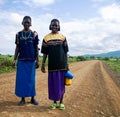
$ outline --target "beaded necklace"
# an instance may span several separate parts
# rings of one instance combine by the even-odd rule
[[[28,35],[27,37],[26,33],[26,31],[24,36],[22,31],[22,39],[27,40],[29,37],[30,39],[31,34],[31,30]]]

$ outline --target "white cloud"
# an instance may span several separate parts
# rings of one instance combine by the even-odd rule
[[[3,11],[2,13],[1,11],[0,20],[1,29],[2,29],[0,32],[0,38],[1,36],[0,42],[1,40],[0,47],[0,53],[7,54],[14,54],[15,42],[15,35],[18,28],[19,30],[20,26],[18,26],[22,23],[21,22],[20,20],[22,16],[18,15],[20,14],[14,13],[9,13],[5,11]]]
[[[41,4],[46,5],[54,3],[55,0],[33,0],[33,3],[37,4]]]
[[[21,23],[23,19],[24,16],[20,14],[13,12],[2,12],[0,16],[0,23],[2,31],[1,29],[0,34],[1,39],[0,48],[0,53],[5,54],[14,54],[15,44],[15,34],[19,31],[23,29],[23,27]],[[40,43],[39,47],[41,47],[41,42],[43,38],[44,35],[49,32],[49,26],[50,20],[51,20],[53,16],[52,15],[47,13],[47,14],[36,16],[32,16],[32,25],[31,29],[37,31],[39,35]]]
[[[17,13],[13,13],[15,12],[11,13],[10,13],[9,17],[9,21],[10,19],[12,23],[13,21],[15,24],[19,22],[23,22],[22,21],[23,16],[22,16]]]
[[[16,0],[15,2],[21,2],[31,7],[41,7],[49,5],[54,3],[56,1],[54,0],[18,0],[20,1]]]
[[[120,22],[120,6],[116,4],[112,4],[112,5],[106,7],[102,7],[100,10],[100,13],[102,17],[106,20],[109,20],[116,21]]]
[[[120,28],[120,10],[119,6],[114,4],[114,5],[103,7],[100,10],[100,17],[95,18],[87,20],[80,20],[64,23],[63,24],[63,30],[64,32],[67,36],[68,41],[71,49],[70,54],[73,55],[78,55],[91,54],[95,54],[99,53],[112,51],[116,50],[120,50],[120,44],[118,40]]]
[[[94,2],[103,2],[108,1],[110,0],[91,0]]]
[[[105,7],[101,7],[99,10],[99,17],[95,17],[87,20],[76,19],[69,21],[65,22],[61,17],[59,18],[61,26],[61,33],[63,33],[66,37],[68,41],[69,45],[70,55],[76,55],[93,54],[105,52],[108,52],[114,50],[120,50],[120,45],[119,40],[120,34],[119,36],[120,26],[120,6],[116,4],[113,4]],[[1,28],[0,35],[1,39],[0,48],[0,53],[7,54],[14,54],[14,50],[15,46],[14,42],[15,40],[15,34],[23,28],[21,24],[23,18],[25,14],[29,14],[32,18],[32,25],[31,29],[37,31],[39,35],[40,43],[39,47],[41,47],[41,43],[43,38],[45,34],[49,33],[49,25],[52,18],[57,17],[52,14],[48,13],[38,15],[25,12],[20,14],[18,12],[14,12],[2,11],[0,14],[0,22]],[[27,2],[30,0],[26,0]]]

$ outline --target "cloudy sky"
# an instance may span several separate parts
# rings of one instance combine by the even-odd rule
[[[51,19],[56,18],[60,20],[61,31],[60,32],[66,36],[69,46],[69,55],[73,56],[77,56],[87,54],[97,54],[112,51],[120,50],[120,1],[118,0],[0,0],[0,30],[1,28],[0,35],[0,53],[3,54],[14,54],[15,44],[15,34],[19,31],[23,29],[23,27],[21,24],[22,20],[25,15],[28,15],[32,17],[32,24],[31,29],[37,31],[39,35],[40,42],[39,47],[41,47],[41,43],[44,36],[45,35],[50,32],[48,28],[50,23]]]

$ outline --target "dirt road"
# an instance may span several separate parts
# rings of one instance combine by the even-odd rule
[[[49,109],[49,104],[50,106],[51,102],[49,99],[48,101],[47,77],[47,73],[43,74],[38,68],[37,71],[36,86],[37,94],[36,99],[41,103],[37,106],[32,105],[29,103],[30,99],[31,98],[26,98],[28,103],[24,106],[18,106],[17,104],[20,100],[20,98],[19,98],[14,95],[15,79],[15,72],[11,73],[5,74],[0,75],[0,117],[120,117],[120,76],[118,76],[114,74],[110,71],[108,71],[102,62],[97,60],[95,60],[91,61],[79,62],[70,64],[70,68],[71,72],[75,75],[74,79],[72,81],[72,85],[70,86],[66,86],[66,92],[64,98],[64,102],[66,106],[66,110],[61,110],[57,109],[53,110]]]

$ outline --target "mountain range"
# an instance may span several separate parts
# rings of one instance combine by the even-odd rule
[[[90,54],[84,55],[82,56],[88,57],[92,56],[97,57],[120,57],[120,50],[116,51],[112,51],[107,53],[95,54]]]

